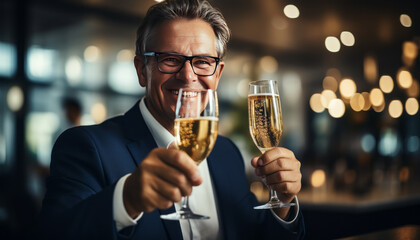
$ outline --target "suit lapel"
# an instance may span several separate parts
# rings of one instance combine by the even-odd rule
[[[157,147],[157,145],[144,120],[140,112],[139,107],[139,101],[125,114],[125,133],[127,137],[132,140],[127,144],[127,147],[137,167],[142,161],[149,153],[153,149]],[[182,234],[179,222],[177,221],[173,221],[161,220],[161,221],[165,228],[167,235],[169,239],[182,239]],[[173,204],[172,207],[168,209],[164,210],[158,210],[160,215],[167,214],[175,212],[175,208]]]

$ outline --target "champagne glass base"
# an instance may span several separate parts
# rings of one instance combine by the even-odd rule
[[[161,215],[160,218],[166,220],[181,220],[194,219],[203,220],[210,219],[210,217],[193,213],[194,212],[186,211],[181,211],[177,212],[165,215]]]
[[[284,203],[279,201],[277,202],[268,202],[265,204],[257,206],[256,206],[253,208],[258,210],[262,209],[272,209],[276,208],[289,207],[297,205],[294,203]]]

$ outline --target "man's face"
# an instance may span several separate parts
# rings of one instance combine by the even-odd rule
[[[135,64],[139,80],[141,86],[146,87],[146,103],[149,110],[154,117],[167,129],[173,133],[173,127],[178,88],[208,89],[212,89],[216,90],[224,65],[221,61],[214,75],[210,76],[198,76],[194,73],[189,61],[186,61],[183,67],[178,73],[168,74],[159,72],[156,61],[153,57],[148,57],[148,61],[145,65],[143,56],[136,56],[135,60]],[[204,55],[217,57],[214,32],[211,26],[201,19],[178,19],[158,25],[153,36],[152,45],[147,51],[176,53],[188,56]]]

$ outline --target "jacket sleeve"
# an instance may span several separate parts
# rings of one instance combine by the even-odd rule
[[[66,131],[60,136],[54,146],[52,153],[50,175],[47,181],[47,191],[43,202],[43,206],[41,214],[41,226],[43,239],[117,239],[117,234],[116,225],[113,219],[113,192],[115,187],[115,183],[110,183],[106,180],[101,162],[101,157],[98,152],[94,141],[84,127],[77,127]]]

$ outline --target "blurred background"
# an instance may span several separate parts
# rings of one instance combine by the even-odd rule
[[[220,133],[233,139],[243,154],[251,189],[263,203],[268,197],[268,191],[253,174],[250,159],[259,153],[249,136],[247,114],[247,86],[250,81],[260,79],[274,79],[278,81],[282,104],[284,127],[281,145],[293,150],[302,164],[302,188],[299,198],[306,222],[308,239],[420,239],[420,150],[419,77],[418,49],[420,45],[420,8],[416,1],[345,0],[341,1],[247,0],[209,0],[222,11],[232,31],[232,37],[225,60],[226,66],[219,86],[220,114]],[[0,239],[20,239],[32,227],[40,208],[45,189],[44,182],[49,173],[50,153],[55,140],[63,130],[73,126],[99,123],[110,117],[125,113],[145,92],[138,84],[133,62],[137,28],[149,7],[158,1],[150,0],[0,0]]]

